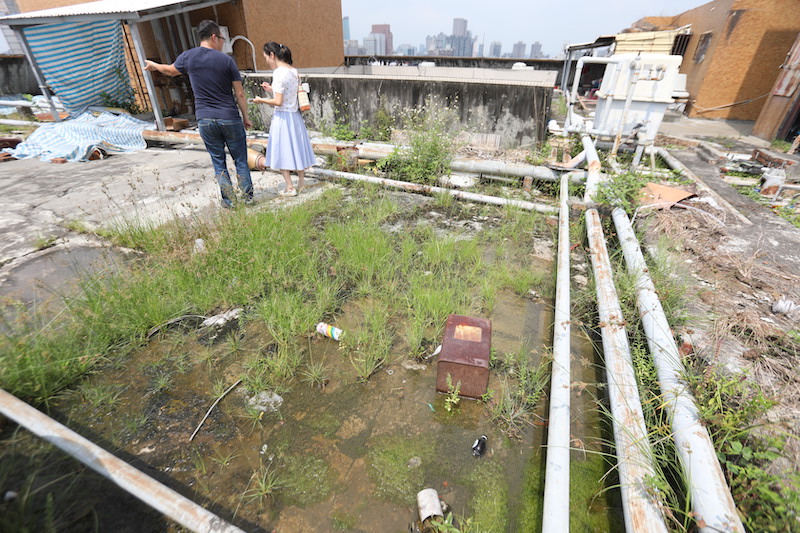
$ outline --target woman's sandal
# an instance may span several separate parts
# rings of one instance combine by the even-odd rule
[[[277,193],[281,196],[288,197],[294,197],[298,195],[298,193],[296,189],[292,188],[293,189],[286,189]]]

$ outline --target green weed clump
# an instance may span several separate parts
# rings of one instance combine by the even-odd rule
[[[688,380],[698,401],[702,418],[706,423],[745,527],[749,531],[795,532],[799,530],[798,519],[800,515],[800,476],[796,473],[786,476],[773,472],[771,465],[781,457],[786,438],[762,427],[763,414],[775,405],[775,401],[744,376],[733,376],[709,367],[704,371],[693,374]]]
[[[449,175],[451,161],[456,149],[457,119],[455,109],[441,105],[437,105],[435,101],[429,101],[426,105],[417,107],[403,114],[400,119],[403,128],[407,130],[409,137],[407,146],[398,149],[390,156],[378,162],[378,168],[384,171],[389,177],[427,185],[435,184],[441,176]]]
[[[634,173],[615,174],[611,178],[600,183],[594,199],[598,204],[622,208],[631,217],[640,204],[641,190],[650,180],[646,177],[642,175]]]

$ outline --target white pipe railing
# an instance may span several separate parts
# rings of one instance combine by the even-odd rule
[[[546,462],[542,533],[568,533],[570,513],[570,423],[571,419],[570,404],[571,397],[570,340],[570,269],[569,210],[567,202],[569,194],[569,177],[565,174],[561,176],[557,264],[556,297],[555,303],[553,353]]]
[[[676,450],[681,460],[688,485],[695,520],[700,530],[707,533],[728,532],[744,532],[744,527],[737,514],[735,505],[717,457],[713,443],[704,425],[687,384],[682,377],[685,371],[667,319],[648,272],[648,268],[631,224],[625,211],[615,207],[612,215],[629,273],[635,277],[638,310],[647,339],[649,350],[657,369],[662,396],[662,403],[670,414]]]
[[[313,167],[306,174],[324,177],[342,179],[372,183],[386,187],[427,194],[448,194],[456,198],[482,203],[496,205],[507,205],[548,214],[558,214],[558,209],[549,205],[517,200],[508,199],[433,186],[406,182],[351,173],[330,170]]]
[[[150,477],[78,434],[47,416],[4,390],[0,389],[0,413],[62,450],[94,470],[140,500],[191,531],[201,533],[244,533],[242,530],[228,523],[219,517]]]

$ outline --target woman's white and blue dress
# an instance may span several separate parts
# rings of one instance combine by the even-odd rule
[[[282,105],[275,107],[270,127],[269,140],[266,153],[266,164],[270,167],[277,170],[304,170],[314,165],[316,161],[305,124],[302,116],[298,109],[297,97],[299,78],[296,68],[279,67],[274,70],[272,83],[273,93],[283,93]]]

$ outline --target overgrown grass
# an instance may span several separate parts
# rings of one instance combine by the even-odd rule
[[[237,209],[216,220],[187,219],[158,227],[125,226],[104,233],[112,242],[142,251],[141,257],[119,272],[82,280],[79,293],[65,297],[65,309],[53,320],[22,313],[5,326],[0,342],[0,386],[33,403],[43,403],[99,364],[115,360],[148,341],[147,331],[185,314],[209,315],[235,307],[245,307],[245,320],[263,322],[274,343],[267,356],[248,352],[243,378],[245,387],[252,392],[267,386],[283,386],[305,368],[311,382],[318,386],[325,380],[320,369],[309,365],[303,339],[320,320],[332,322],[348,298],[370,298],[372,308],[363,309],[364,322],[347,332],[346,350],[354,365],[356,379],[366,380],[386,359],[399,335],[406,336],[413,355],[435,344],[447,315],[481,309],[481,301],[492,301],[501,283],[491,282],[477,291],[482,282],[501,270],[506,280],[521,279],[520,295],[533,284],[540,290],[550,283],[541,276],[527,274],[531,267],[525,253],[502,252],[490,264],[483,261],[479,242],[492,246],[508,240],[523,243],[537,234],[549,234],[541,216],[510,208],[493,210],[494,227],[479,239],[441,234],[425,223],[399,236],[386,229],[387,223],[399,216],[399,208],[389,193],[369,185],[351,188],[349,195],[334,189],[296,209],[255,212]],[[153,369],[151,388],[154,393],[166,389],[181,369],[179,348],[175,363]],[[231,354],[241,352],[243,342],[236,335],[223,342]],[[205,239],[205,253],[192,252],[195,238]],[[409,322],[409,331],[395,331],[394,323]],[[457,214],[462,207],[457,203],[447,208]]]

